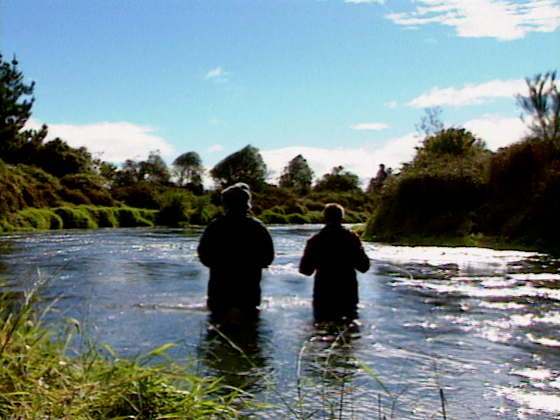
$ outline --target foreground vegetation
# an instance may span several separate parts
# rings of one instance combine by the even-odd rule
[[[167,359],[164,363],[157,363],[168,346],[164,346],[134,360],[122,359],[108,347],[99,348],[83,339],[78,320],[69,320],[65,332],[58,331],[56,335],[50,334],[42,319],[46,312],[37,313],[34,291],[18,296],[3,295],[0,301],[0,418],[21,420],[42,419],[103,420],[108,419],[241,419],[241,408],[247,406],[238,390],[223,389],[218,380],[191,375],[186,368],[175,364]],[[81,346],[77,352],[74,338],[77,333],[81,341]]]

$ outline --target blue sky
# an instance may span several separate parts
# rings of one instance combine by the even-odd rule
[[[197,151],[208,168],[249,143],[260,150],[274,180],[291,159],[301,152],[319,177],[340,164],[366,180],[374,175],[380,162],[396,169],[411,158],[419,141],[416,128],[428,107],[440,106],[445,125],[464,126],[486,141],[493,150],[522,139],[525,130],[514,95],[525,90],[525,78],[560,68],[560,0],[515,1],[511,0],[353,0],[0,0],[0,49],[6,60],[16,55],[26,78],[36,82],[32,127],[47,123],[52,137],[59,136],[75,147],[84,146],[104,160],[115,162],[143,158],[157,149],[169,164],[183,152]]]

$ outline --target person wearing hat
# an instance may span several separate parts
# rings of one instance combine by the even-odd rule
[[[313,306],[316,322],[330,321],[341,322],[350,322],[357,317],[358,291],[358,286],[356,270],[364,273],[370,268],[370,261],[364,250],[359,237],[353,232],[342,226],[344,210],[341,205],[334,203],[325,205],[324,214],[325,225],[320,232],[309,239],[300,263],[299,272],[309,276],[315,273],[313,293]]]
[[[251,194],[249,186],[244,183],[237,183],[221,191],[222,205],[225,211],[225,215],[212,221],[205,230],[199,242],[198,255],[201,262],[210,269],[210,275],[207,293],[207,305],[214,317],[219,319],[236,318],[249,319],[257,317],[261,298],[261,286],[262,269],[268,267],[274,259],[274,251],[273,242],[269,232],[261,221],[249,215],[251,204]]]

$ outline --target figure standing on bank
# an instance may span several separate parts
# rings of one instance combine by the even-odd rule
[[[335,321],[350,322],[357,317],[358,291],[358,286],[356,270],[364,273],[370,268],[370,261],[364,250],[360,239],[358,235],[342,226],[344,211],[343,207],[338,204],[331,203],[326,205],[324,211],[324,219],[325,225],[320,232],[309,239],[300,263],[299,272],[305,275],[315,274],[313,293],[313,308],[316,321]]]
[[[221,196],[222,204],[225,210],[225,216],[216,219],[209,224],[202,235],[198,248],[198,255],[201,262],[210,269],[210,275],[207,294],[207,304],[214,317],[223,318],[233,317],[256,318],[258,314],[258,308],[261,302],[261,285],[262,269],[268,267],[274,259],[274,249],[272,239],[267,229],[261,221],[249,215],[249,211],[251,207],[251,194],[249,186],[243,183],[238,183],[223,190]]]

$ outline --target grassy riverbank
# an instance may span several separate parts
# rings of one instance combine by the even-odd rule
[[[35,230],[68,229],[82,229],[114,227],[126,227],[155,226],[157,211],[153,210],[128,207],[102,207],[90,205],[81,205],[75,206],[69,205],[53,208],[27,208],[5,215],[0,221],[0,231]]]

